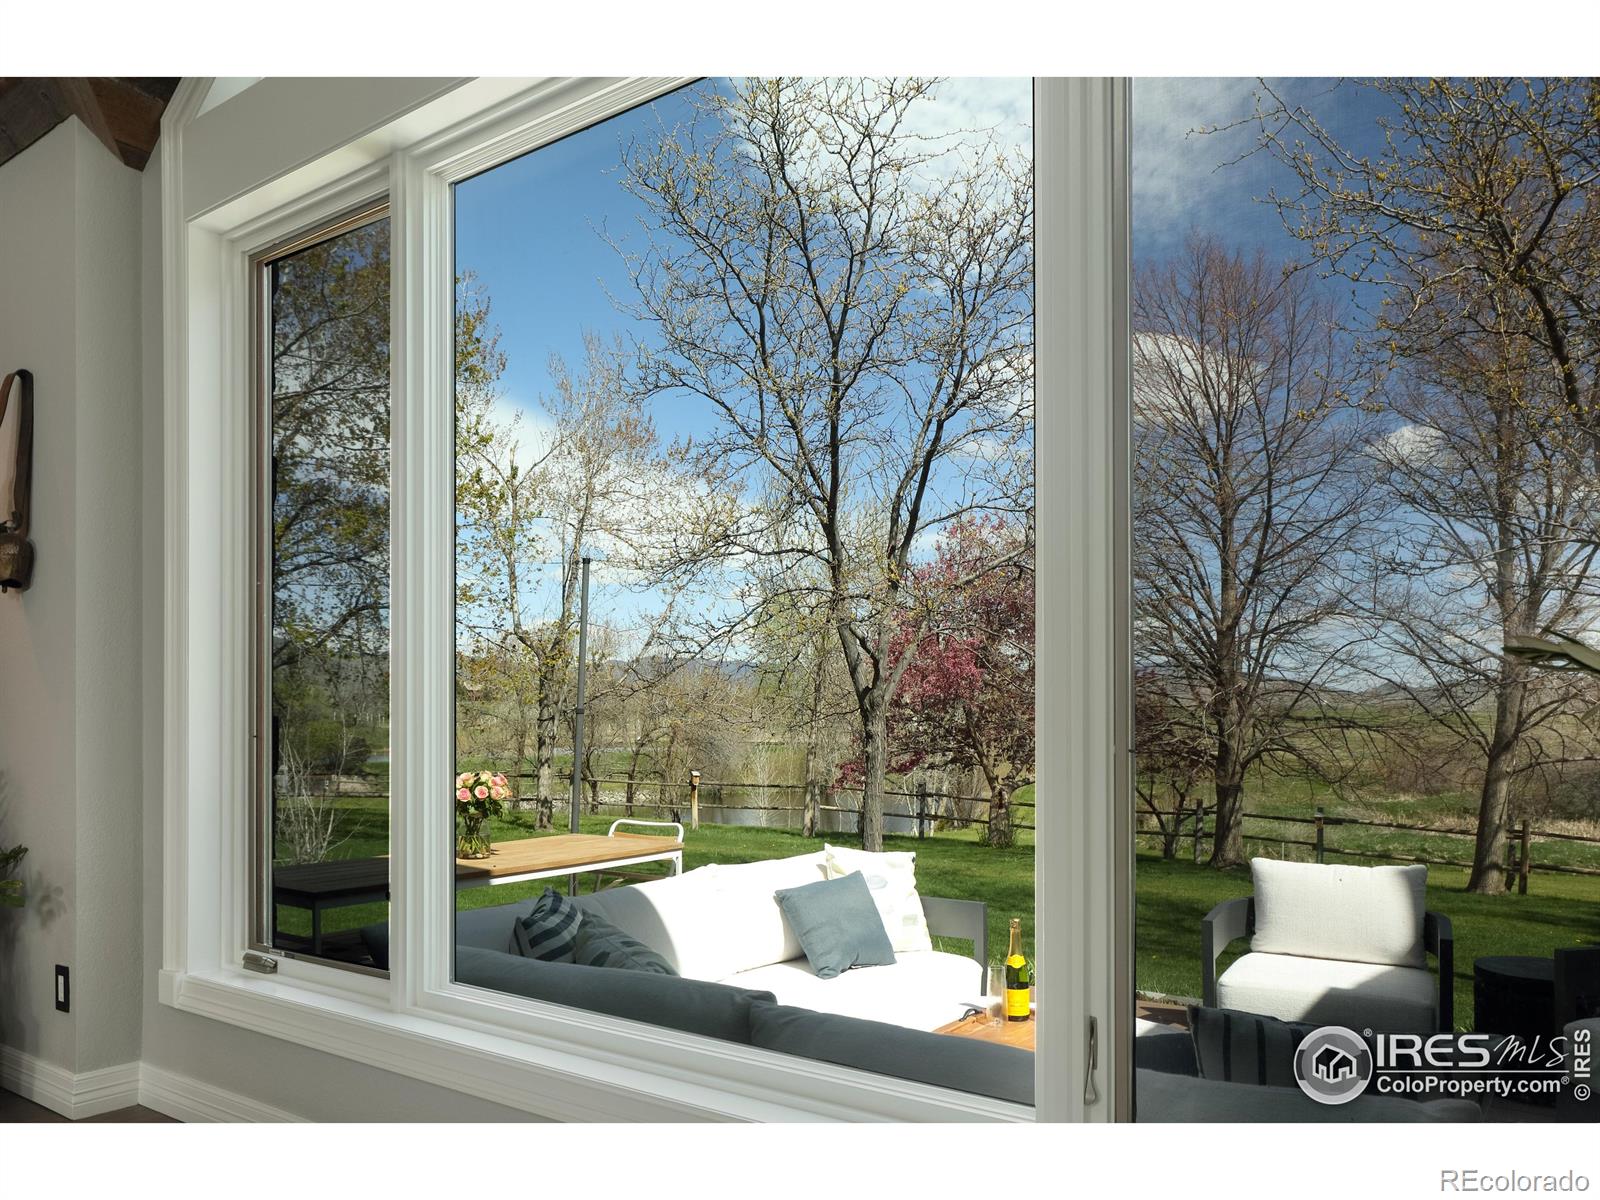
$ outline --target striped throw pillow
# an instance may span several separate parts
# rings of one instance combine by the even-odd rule
[[[678,973],[661,955],[596,914],[585,913],[579,926],[573,960],[580,965],[627,969],[674,976]]]
[[[1293,1072],[1293,1059],[1300,1044],[1318,1025],[1288,1022],[1268,1016],[1234,1010],[1189,1006],[1188,1015],[1200,1076],[1206,1079],[1267,1086],[1298,1087]]]
[[[581,918],[580,910],[570,899],[547,887],[528,915],[516,920],[513,931],[516,944],[522,956],[549,962],[572,962]]]

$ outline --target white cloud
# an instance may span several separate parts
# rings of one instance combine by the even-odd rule
[[[1139,79],[1134,83],[1132,179],[1136,228],[1181,231],[1204,222],[1204,213],[1218,188],[1218,169],[1250,148],[1254,140],[1253,126],[1238,126],[1212,133],[1199,132],[1241,120],[1253,111],[1257,81],[1249,78],[1194,79]]]
[[[555,424],[541,405],[522,402],[504,394],[495,397],[490,406],[490,420],[499,429],[505,431],[500,443],[508,450],[515,450],[520,462],[525,464],[535,461],[546,453],[554,443],[556,435]]]

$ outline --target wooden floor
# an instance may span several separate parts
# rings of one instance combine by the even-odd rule
[[[0,1123],[70,1123],[66,1117],[4,1089],[0,1089]],[[139,1106],[134,1106],[83,1119],[83,1123],[171,1123],[173,1119],[153,1110]]]

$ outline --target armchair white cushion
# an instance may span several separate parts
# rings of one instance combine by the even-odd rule
[[[1252,952],[1419,968],[1426,967],[1423,933],[1426,869],[1425,865],[1367,867],[1288,862],[1258,858],[1251,861],[1255,907],[1255,929],[1251,944]]]
[[[1273,1016],[1283,1020],[1391,1032],[1427,1032],[1434,1028],[1438,986],[1431,972],[1424,969],[1281,954],[1249,953],[1237,960],[1217,981],[1219,1007]]]

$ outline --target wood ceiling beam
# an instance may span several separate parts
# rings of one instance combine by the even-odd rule
[[[19,153],[71,115],[76,115],[88,130],[126,165],[142,171],[159,137],[161,115],[178,82],[177,78],[12,78],[0,78],[0,164]]]
[[[121,159],[122,153],[116,136],[102,108],[91,79],[79,77],[58,77],[51,81],[61,99],[62,106],[70,113],[77,116],[94,136],[114,155]]]

